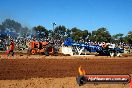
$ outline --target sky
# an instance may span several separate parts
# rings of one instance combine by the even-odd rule
[[[15,20],[19,22],[24,26],[28,26],[30,28],[35,27],[33,26],[41,25],[47,28],[48,29],[53,29],[53,27],[52,23],[55,22],[56,24],[56,26],[63,25],[67,27],[65,28],[70,28],[76,27],[83,30],[87,30],[91,32],[91,31],[96,30],[102,27],[103,27],[107,28],[110,33],[113,34],[121,33],[125,35],[129,32],[127,31],[132,31],[132,0],[0,0],[0,22],[4,21],[7,17],[8,18]]]

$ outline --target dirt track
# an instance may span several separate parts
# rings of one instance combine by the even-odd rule
[[[55,78],[72,77],[76,77],[78,74],[78,68],[80,65],[85,69],[87,74],[131,74],[132,72],[132,59],[123,58],[121,59],[78,59],[73,59],[76,57],[71,57],[71,59],[47,59],[43,58],[39,59],[0,59],[0,80],[17,80],[33,78]],[[64,56],[63,58],[65,58]]]
[[[23,54],[19,53],[21,54],[15,54],[15,57],[8,57],[8,60],[2,53],[0,56],[0,88],[114,88],[129,88],[129,84],[124,85],[122,84],[100,84],[96,85],[92,84],[87,84],[80,87],[77,83],[76,80],[77,75],[78,77],[78,68],[80,65],[86,70],[86,74],[132,74],[132,56],[118,57],[110,57],[96,56],[98,57],[90,56],[72,56],[74,57],[68,56],[48,56],[48,57],[36,55],[26,56],[28,55]]]

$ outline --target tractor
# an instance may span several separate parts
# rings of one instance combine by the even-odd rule
[[[32,55],[41,54],[43,54],[47,56],[52,55],[57,55],[57,51],[55,47],[53,46],[55,45],[53,45],[48,42],[41,42],[31,41],[29,45],[28,53]]]
[[[104,47],[100,46],[100,50],[98,50],[99,55],[106,56],[122,56],[122,53],[124,53],[124,49],[119,48],[114,46],[114,44],[109,44]]]
[[[70,38],[67,38],[62,45],[61,49],[63,54],[68,54],[72,56],[75,55],[81,55],[82,53],[91,52],[89,53],[96,52],[100,55],[105,56],[121,56],[121,53],[123,53],[123,49],[118,48],[114,46],[110,47],[112,46],[109,44],[108,45],[104,44],[102,46],[98,45],[91,45],[83,43],[79,43],[73,42],[74,41]]]

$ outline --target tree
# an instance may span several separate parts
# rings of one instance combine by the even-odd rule
[[[52,36],[53,38],[54,32],[53,34],[53,30],[50,30],[48,31],[50,39]]]
[[[34,33],[37,38],[48,38],[48,31],[45,27],[38,25],[40,26],[33,27],[33,29],[32,29]]]
[[[6,38],[7,36],[7,34],[5,32],[5,27],[2,25],[0,25],[0,38]]]
[[[68,37],[66,38],[71,37],[71,31],[72,30],[68,29],[66,31],[66,37]]]
[[[120,43],[121,42],[122,44],[123,40],[123,34],[121,33],[119,33],[112,36],[112,41],[116,43]]]
[[[88,41],[89,34],[88,30],[84,30],[83,32],[82,30],[82,37],[83,41]]]
[[[80,41],[78,40],[80,40],[82,36],[81,35],[81,30],[75,27],[71,29],[71,35],[72,39],[78,42]]]
[[[101,42],[110,42],[111,38],[111,36],[109,32],[109,30],[108,32],[106,28],[100,28],[94,31],[92,31],[92,37],[91,37],[94,41]]]
[[[129,31],[127,35],[126,37],[125,35],[125,39],[128,44],[131,44],[132,47],[132,31]]]
[[[2,23],[3,27],[8,28],[10,31],[14,31],[18,33],[18,31],[19,33],[22,27],[21,24],[15,21],[10,19],[7,19],[3,22]]]
[[[4,26],[2,25],[0,25],[0,31],[3,32],[6,30]]]
[[[23,27],[21,30],[21,34],[23,37],[27,37],[29,34],[29,28],[27,27]]]
[[[88,38],[90,35],[89,36],[90,32],[87,31],[89,30],[81,30],[75,27],[71,29],[71,36],[74,40],[79,42],[81,39],[83,42],[88,40]]]
[[[54,38],[57,39],[61,39],[59,38],[64,39],[64,37],[66,33],[66,27],[64,26],[57,26],[54,30]]]

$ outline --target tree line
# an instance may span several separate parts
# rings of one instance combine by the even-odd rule
[[[48,29],[41,25],[38,25],[30,29],[28,27],[24,27],[18,22],[14,20],[9,19],[5,19],[0,25],[0,33],[6,33],[7,31],[14,32],[18,34],[19,34],[19,37],[21,34],[21,37],[25,37],[25,38],[29,36],[31,36],[39,38],[43,38],[47,39],[48,38],[61,39],[63,40],[69,37],[71,37],[74,41],[79,42],[81,40],[85,42],[90,42],[88,41],[97,42],[104,42],[121,43],[132,44],[132,31],[129,31],[127,35],[125,35],[121,33],[115,34],[116,35],[111,35],[107,28],[103,27],[96,30],[91,31],[91,32],[87,30],[83,30],[76,27],[70,29],[65,27],[66,26],[62,25],[57,26],[53,29],[52,30]]]

